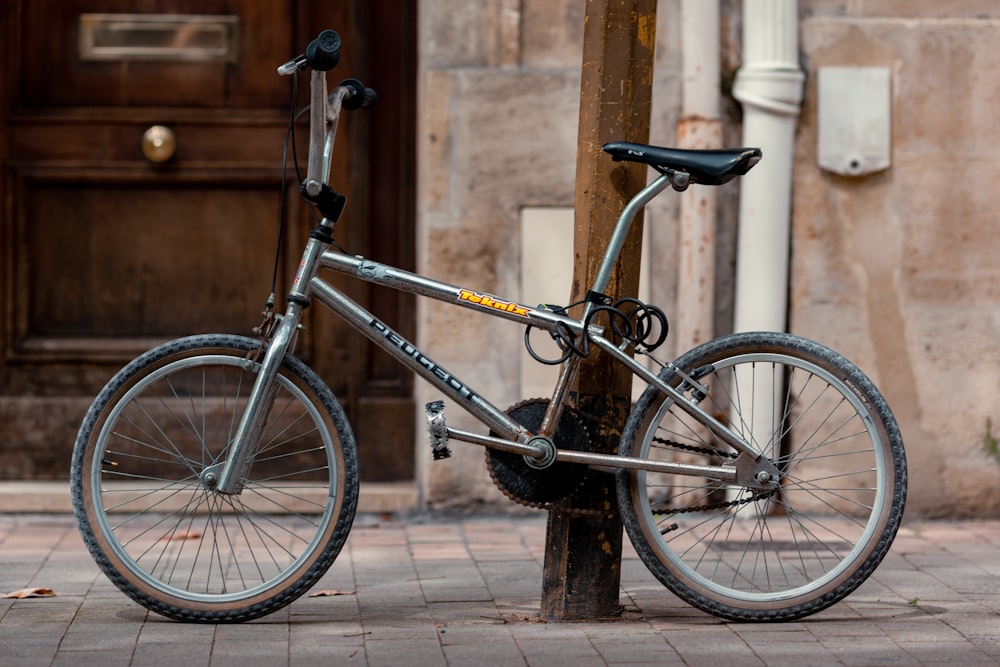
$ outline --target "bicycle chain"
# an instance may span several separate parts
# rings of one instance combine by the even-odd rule
[[[692,505],[670,510],[671,515],[708,511],[733,507],[768,498],[775,494],[778,489],[774,489],[755,494],[749,497],[735,500],[703,505]],[[733,459],[737,458],[739,454],[728,452],[723,452],[715,449],[698,447],[661,438],[654,437],[654,441],[676,449],[723,458]],[[677,524],[672,524],[663,534],[677,529]]]
[[[679,514],[691,513],[740,506],[752,502],[765,499],[770,497],[776,493],[778,489],[774,489],[758,493],[746,498],[698,506],[693,505],[670,510],[663,510],[669,512],[671,516]],[[678,525],[674,523],[666,529],[660,532],[662,535],[677,529]]]
[[[738,457],[737,453],[725,452],[709,448],[703,448],[657,437],[653,437],[653,441],[675,449],[722,458],[734,459]]]
[[[772,489],[768,491],[762,491],[747,498],[743,498],[705,505],[690,505],[678,508],[670,511],[671,516],[677,514],[689,514],[695,512],[706,512],[712,510],[724,509],[728,507],[736,507],[759,500],[763,500],[772,496],[776,493],[778,489]],[[653,438],[653,441],[683,451],[729,459],[734,459],[739,455],[732,452],[724,452],[707,447],[696,447],[664,438]],[[664,535],[672,530],[677,530],[677,523],[673,525],[664,531]]]

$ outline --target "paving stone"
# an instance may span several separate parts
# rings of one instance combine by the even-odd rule
[[[627,551],[622,566],[622,618],[608,622],[551,623],[539,618],[545,526],[541,517],[416,517],[360,522],[337,562],[313,589],[340,591],[338,595],[302,598],[270,616],[242,625],[194,625],[175,622],[146,611],[119,591],[97,569],[79,539],[71,516],[0,516],[0,582],[13,591],[29,582],[60,588],[58,597],[0,601],[0,664],[92,666],[180,664],[186,667],[254,667],[258,665],[462,665],[561,666],[672,664],[701,665],[987,665],[1000,663],[1000,572],[989,569],[1000,562],[1000,521],[920,522],[918,529],[902,530],[897,545],[870,581],[842,602],[807,619],[785,624],[730,624],[695,609],[671,594]]]

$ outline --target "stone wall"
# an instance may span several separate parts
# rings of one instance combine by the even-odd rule
[[[992,0],[801,0],[800,44],[808,77],[796,143],[791,250],[790,330],[840,350],[865,370],[889,398],[906,440],[911,474],[909,512],[924,515],[996,515],[1000,510],[1000,463],[987,455],[987,444],[1000,436],[1000,240],[996,219],[998,171],[1000,69],[993,56],[1000,38],[1000,6]],[[583,11],[583,0],[427,0],[421,3],[418,240],[421,271],[466,287],[517,298],[521,273],[519,213],[523,206],[572,206]],[[892,79],[892,164],[887,171],[860,178],[837,177],[817,167],[816,71],[823,66],[888,66]],[[518,326],[433,302],[419,306],[419,338],[430,355],[502,407],[520,400],[518,369],[522,332]],[[420,487],[431,505],[464,505],[501,499],[484,470],[482,449],[456,442],[453,459],[430,465],[427,445],[418,441]],[[661,0],[658,11],[656,76],[651,142],[668,144],[675,142],[680,90],[679,0]],[[665,194],[646,217],[652,300],[669,311],[676,294],[676,200]],[[720,192],[716,334],[730,328],[736,183]],[[723,0],[723,92],[739,63],[741,1]],[[740,143],[738,108],[727,98],[726,143]],[[447,416],[452,426],[481,430],[480,426],[453,406]],[[434,390],[418,382],[418,404],[438,398]]]
[[[1000,226],[997,222],[1000,130],[1000,66],[994,56],[1000,36],[1000,5],[986,1],[803,2],[800,43],[808,64],[807,88],[796,144],[792,239],[791,330],[822,340],[856,361],[880,386],[897,416],[907,447],[910,475],[909,512],[935,516],[996,516],[1000,509],[1000,462],[987,455],[987,442],[1000,431]],[[817,69],[829,66],[883,66],[891,70],[891,166],[886,171],[860,178],[837,177],[817,167]]]

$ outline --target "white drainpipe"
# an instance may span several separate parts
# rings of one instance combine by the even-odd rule
[[[744,109],[743,128],[743,145],[763,148],[763,160],[741,180],[734,315],[734,331],[758,330],[781,331],[786,330],[792,173],[795,128],[803,95],[804,74],[799,66],[797,0],[743,0],[743,65],[737,75],[733,93]],[[775,439],[782,388],[779,381],[749,372],[737,375],[737,396],[752,396],[753,416],[731,421],[744,436],[750,438],[751,445],[770,456],[778,454]]]
[[[743,0],[743,64],[736,77],[733,95],[743,106],[743,145],[763,148],[763,160],[741,180],[734,325],[734,331],[766,330],[784,331],[786,327],[793,144],[797,118],[803,96],[804,73],[799,66],[797,0]]]
[[[684,148],[708,149],[721,147],[720,94],[720,13],[718,0],[682,0],[682,24],[683,88],[681,117],[678,128],[678,146]],[[716,190],[710,187],[695,187],[683,192],[680,201],[680,268],[676,315],[672,334],[680,352],[714,337],[714,295],[716,228]]]

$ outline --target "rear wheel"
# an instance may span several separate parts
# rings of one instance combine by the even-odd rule
[[[767,493],[708,478],[638,471],[618,472],[618,497],[626,529],[640,557],[655,576],[680,598],[714,615],[733,620],[768,621],[798,619],[832,605],[852,592],[871,574],[887,552],[902,518],[906,487],[905,455],[898,427],[883,397],[863,373],[841,356],[811,341],[781,333],[747,333],[724,337],[695,348],[678,359],[674,368],[667,367],[659,376],[727,425],[780,470],[780,487]],[[734,463],[735,455],[666,395],[651,387],[642,395],[623,432],[621,454],[656,461],[674,461],[716,466]]]
[[[207,335],[176,340],[149,351],[121,370],[100,393],[85,418],[74,449],[71,486],[75,512],[84,541],[101,569],[122,591],[151,610],[182,621],[235,622],[260,617],[292,602],[321,577],[335,560],[349,532],[357,502],[357,462],[355,442],[341,406],[324,382],[301,362],[286,358],[277,377],[274,404],[239,495],[216,493],[211,474],[224,459],[260,365],[247,358],[258,342],[237,336]]]

